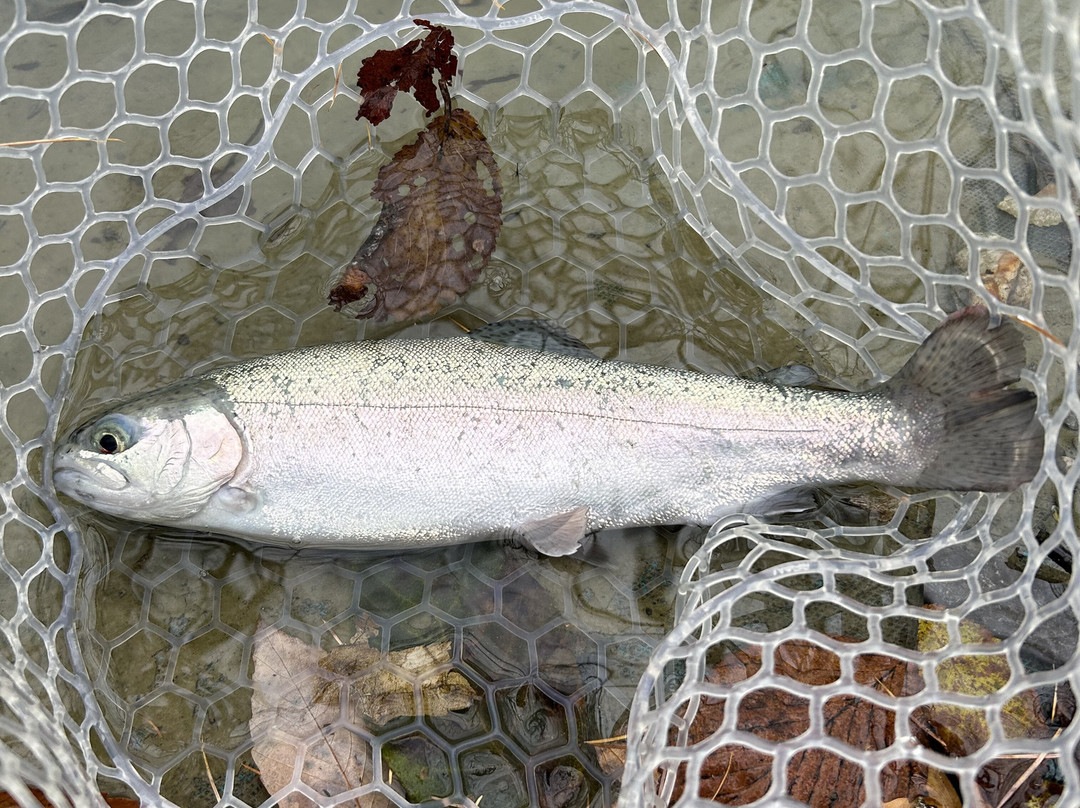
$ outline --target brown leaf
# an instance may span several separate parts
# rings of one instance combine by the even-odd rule
[[[861,764],[826,750],[814,749],[798,752],[787,765],[787,793],[813,807],[857,808],[865,796],[864,773]],[[707,757],[700,774],[700,796],[726,804],[741,805],[760,799],[771,785],[772,756],[735,744],[722,746]],[[810,725],[809,700],[780,688],[765,687],[748,692],[740,701],[737,728],[773,742],[792,740],[807,731]],[[890,746],[895,740],[895,712],[853,693],[827,699],[822,710],[827,733],[858,750],[879,750]],[[776,674],[812,686],[831,684],[840,678],[840,659],[834,652],[803,639],[781,642],[774,654]],[[894,698],[918,692],[925,686],[918,667],[883,654],[865,654],[855,657],[854,673],[856,681]],[[722,652],[704,677],[712,684],[733,684],[750,678],[760,670],[760,648],[738,646],[716,646]],[[698,744],[715,733],[724,719],[725,698],[702,698],[688,732],[687,743]],[[925,766],[916,778],[909,772],[902,784],[898,773],[884,784],[886,798],[925,796]],[[684,777],[680,773],[673,796],[678,799],[684,786]]]
[[[320,793],[335,795],[371,780],[372,765],[369,746],[355,733],[345,728],[326,729],[341,716],[340,689],[344,679],[318,667],[323,651],[281,631],[272,631],[255,639],[252,712],[248,727],[254,740],[252,755],[266,790],[273,794],[291,783],[296,765],[300,763],[302,780]],[[277,804],[286,808],[305,808],[314,804],[302,794],[291,793]]]
[[[727,745],[710,754],[702,768],[699,795],[727,805],[744,805],[762,798],[771,785],[772,756],[740,745]],[[680,795],[684,784],[678,781],[673,797],[673,801]]]
[[[326,652],[279,630],[258,635],[255,641],[252,710],[249,729],[254,741],[252,753],[265,787],[273,794],[291,783],[295,767],[300,763],[302,780],[318,792],[331,796],[371,781],[372,764],[370,748],[360,735],[341,723],[364,727],[369,720],[382,724],[400,716],[445,715],[448,711],[467,708],[478,697],[466,678],[453,670],[425,678],[420,688],[424,704],[416,705],[412,683],[380,667],[382,655],[369,644],[369,636],[361,631],[348,643]],[[419,677],[450,661],[451,645],[447,642],[389,652],[388,663]],[[280,801],[278,805],[294,808],[313,804],[305,797],[294,792]],[[375,804],[373,796],[358,801],[361,808]],[[343,705],[343,690],[348,696]]]
[[[802,640],[789,640],[780,644],[775,651],[775,667],[776,673],[810,685],[822,685],[830,683],[840,678],[840,661],[837,655],[808,641]]]
[[[865,796],[864,771],[862,765],[824,749],[810,749],[797,752],[789,763],[787,768],[788,792],[792,797],[814,808],[862,808]]]
[[[810,725],[809,701],[781,689],[771,688],[763,688],[747,693],[740,702],[737,725],[739,729],[751,732],[768,741],[781,742],[793,739],[807,731]]]
[[[489,260],[501,227],[502,191],[499,171],[489,146],[473,117],[466,110],[454,109],[449,118],[442,115],[430,123],[413,144],[403,147],[380,172],[371,195],[383,204],[378,221],[330,293],[329,300],[337,310],[355,302],[357,318],[406,320],[431,314],[466,292]]]
[[[388,117],[394,99],[398,91],[413,92],[415,98],[422,104],[429,115],[438,109],[439,101],[434,80],[434,70],[440,73],[439,87],[445,91],[457,73],[457,58],[452,51],[454,40],[450,30],[421,19],[414,19],[413,22],[428,29],[430,33],[421,40],[416,40],[394,50],[381,50],[363,60],[357,75],[357,85],[364,99],[356,116],[358,120],[363,116],[375,126]]]
[[[1049,759],[1037,760],[1035,756],[1016,758],[997,758],[981,768],[976,777],[976,782],[985,803],[996,808],[1023,808],[1030,805],[1052,805],[1051,794],[1058,789],[1052,787],[1048,781],[1052,764]]]

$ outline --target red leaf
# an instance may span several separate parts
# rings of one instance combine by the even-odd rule
[[[430,33],[421,40],[414,41],[394,50],[381,50],[363,60],[357,75],[357,85],[364,99],[356,116],[358,120],[363,116],[375,126],[389,116],[393,101],[398,91],[411,92],[430,115],[438,109],[440,102],[434,78],[435,69],[440,73],[439,88],[446,90],[457,72],[457,58],[453,51],[454,39],[450,30],[421,19],[414,19],[415,23],[429,29]]]

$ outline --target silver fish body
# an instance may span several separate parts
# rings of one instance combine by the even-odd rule
[[[134,519],[280,544],[382,548],[416,547],[514,535],[551,554],[573,552],[586,532],[617,526],[711,522],[728,512],[753,508],[792,489],[857,480],[877,480],[897,485],[940,485],[940,455],[949,407],[932,396],[903,390],[892,382],[863,394],[816,391],[458,338],[425,341],[391,340],[318,346],[242,362],[132,400],[75,431],[54,455],[56,488],[96,509]],[[1008,475],[961,487],[1012,488],[1035,472],[1028,455],[1041,437],[1028,393],[1005,391],[1010,401],[992,411],[1024,429],[1016,451],[998,463]],[[999,350],[985,335],[1009,334],[1007,351],[1016,354],[1018,336],[968,318],[958,329]],[[1018,368],[1004,372],[1013,381]]]

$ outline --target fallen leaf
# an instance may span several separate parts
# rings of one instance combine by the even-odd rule
[[[405,320],[431,314],[466,292],[488,263],[501,227],[502,191],[500,175],[491,150],[476,121],[466,110],[458,109],[434,119],[413,143],[400,149],[380,171],[371,195],[383,205],[376,224],[328,296],[337,311],[348,305],[358,318]]]
[[[853,692],[824,699],[821,718],[826,733],[853,748],[851,758],[822,748],[803,749],[792,756],[786,768],[786,794],[812,808],[854,808],[863,804],[866,790],[861,751],[879,751],[895,744],[895,711]],[[726,744],[710,752],[699,772],[699,797],[725,804],[742,805],[761,800],[771,786],[773,756],[738,744]],[[812,701],[782,687],[762,687],[744,693],[739,702],[736,728],[770,742],[784,742],[800,736],[811,726]],[[1046,756],[1002,756],[982,767],[977,778],[984,804],[1002,808],[1023,808],[1034,797],[1043,806],[1057,787],[1049,777],[1052,767]],[[1070,723],[1076,711],[1076,698],[1067,683],[1022,692],[1001,707],[1001,723],[1007,736],[1052,740]],[[882,769],[880,786],[883,808],[962,808],[962,802],[947,774],[917,760],[887,763]],[[980,747],[988,737],[983,711],[946,704],[924,704],[912,711],[911,729],[922,745],[958,757]],[[774,675],[814,687],[836,683],[841,677],[841,660],[835,652],[804,639],[779,643],[773,651]],[[1003,654],[958,655],[937,665],[938,684],[954,692],[979,695],[998,692],[1009,681],[1010,671]],[[856,654],[851,671],[856,682],[894,699],[918,694],[926,688],[920,667],[885,654]],[[732,685],[751,679],[761,671],[761,647],[724,642],[713,646],[704,680],[713,685]],[[684,742],[672,727],[669,744],[705,746],[724,722],[726,698],[701,695]],[[920,650],[937,650],[950,644],[941,622],[919,621]],[[594,743],[603,768],[616,773],[625,759],[625,746],[612,739]],[[997,642],[987,629],[971,621],[961,621],[960,634],[963,643],[982,644]],[[680,798],[685,787],[685,763],[677,770],[672,802]]]
[[[248,728],[254,741],[252,754],[265,788],[272,794],[288,786],[299,768],[301,780],[321,794],[335,795],[370,781],[372,770],[370,749],[360,736],[344,727],[327,728],[341,717],[340,691],[345,678],[327,672],[318,665],[322,650],[281,631],[273,631],[256,638],[253,655],[255,668],[253,678],[252,713]],[[276,803],[283,808],[306,808],[315,804],[303,794],[291,793]]]
[[[1030,303],[1033,289],[1033,284],[1030,272],[1018,256],[1010,251],[997,249],[988,249],[980,252],[979,267],[981,280],[989,292],[1002,302],[1020,306],[1025,306]]]
[[[1059,212],[1051,208],[1032,206],[1029,210],[1029,221],[1031,225],[1039,227],[1051,227],[1063,223],[1064,219]],[[1019,217],[1019,205],[1016,198],[1010,195],[1004,198],[998,205],[998,209],[1014,217]],[[1055,198],[1058,193],[1056,183],[1051,182],[1039,192],[1035,194],[1035,198]],[[1075,195],[1072,199],[1073,212],[1080,217],[1080,205]]]
[[[586,803],[589,795],[586,777],[583,772],[574,766],[556,763],[537,767],[538,794],[540,808],[574,808]]]
[[[357,75],[357,85],[364,100],[357,113],[357,119],[366,118],[373,126],[388,118],[394,98],[399,91],[411,92],[430,115],[438,109],[439,103],[433,71],[438,70],[440,74],[439,86],[445,93],[457,72],[457,58],[453,51],[454,39],[450,30],[421,19],[414,19],[413,23],[427,28],[430,32],[423,39],[414,41],[393,50],[381,50],[363,60]]]
[[[814,808],[840,808],[861,806],[865,793],[863,765],[825,749],[808,749],[793,755],[786,772],[788,794]],[[734,743],[715,750],[706,759],[700,773],[699,795],[725,804],[743,805],[761,798],[771,785],[772,756]],[[737,729],[755,734],[766,741],[779,742],[795,739],[810,728],[810,701],[782,688],[764,687],[746,693],[739,702]],[[827,699],[822,708],[826,733],[852,746],[852,751],[885,749],[895,740],[895,712],[853,693]],[[775,674],[813,687],[833,683],[841,677],[840,659],[834,652],[803,639],[783,642],[774,651]],[[919,692],[924,686],[919,667],[885,655],[865,654],[855,657],[855,681],[896,698]],[[754,676],[760,668],[760,648],[753,646],[717,646],[724,651],[704,677],[712,684],[732,684]],[[724,720],[725,699],[701,698],[686,743],[699,744],[715,733]],[[887,784],[883,795],[888,799],[918,795],[891,791]],[[905,780],[905,784],[926,782],[925,774]],[[682,777],[677,778],[674,797],[680,796],[683,786]],[[902,782],[894,778],[893,789]]]
[[[626,760],[626,741],[624,737],[619,740],[592,741],[586,742],[594,747],[598,764],[603,772],[610,777],[620,777],[624,769]]]
[[[990,728],[985,711],[942,702],[922,705],[911,712],[911,726],[921,743],[955,757],[970,755],[990,742]],[[1071,723],[1076,711],[1075,695],[1068,683],[1023,691],[1007,701],[1000,710],[1001,724],[1007,738],[1050,740]],[[983,802],[996,808],[1016,808],[1030,804],[1043,804],[1053,791],[1047,777],[1052,765],[1049,760],[1036,760],[1035,756],[1003,757],[992,760],[981,768],[976,780]],[[977,696],[997,693],[1008,684],[1013,674],[1005,654],[957,654],[937,665],[939,686],[954,692]],[[949,642],[945,626],[937,621],[923,620],[919,627],[919,647],[923,650],[937,650]],[[960,639],[965,644],[992,645],[999,642],[986,628],[970,620],[961,620]]]
[[[300,778],[319,793],[332,796],[371,781],[372,765],[370,746],[349,726],[366,727],[370,721],[381,725],[401,716],[438,715],[469,707],[478,695],[463,675],[451,670],[427,677],[421,685],[423,704],[416,704],[412,683],[384,666],[395,666],[411,676],[422,676],[450,662],[451,648],[449,641],[389,652],[385,661],[379,651],[371,646],[367,632],[361,630],[347,643],[327,651],[277,630],[261,634],[255,640],[252,713],[248,728],[254,741],[252,754],[268,792],[274,793],[290,785],[299,766]],[[307,797],[293,792],[278,803],[288,808],[313,805]],[[358,801],[363,808],[374,804],[370,797]]]

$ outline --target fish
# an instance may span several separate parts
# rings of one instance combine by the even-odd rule
[[[891,379],[863,392],[795,387],[720,375],[601,359],[568,333],[551,323],[499,323],[459,337],[419,340],[394,338],[307,347],[227,365],[132,398],[85,422],[55,446],[51,477],[57,490],[93,510],[141,522],[290,547],[410,549],[497,538],[513,538],[551,556],[576,552],[587,535],[603,529],[664,524],[711,524],[727,514],[779,512],[809,489],[861,481],[924,489],[1011,491],[1035,477],[1044,455],[1044,435],[1033,391],[1015,387],[1025,360],[1024,340],[1008,319],[995,326],[987,309],[975,306],[955,313],[939,324]]]

